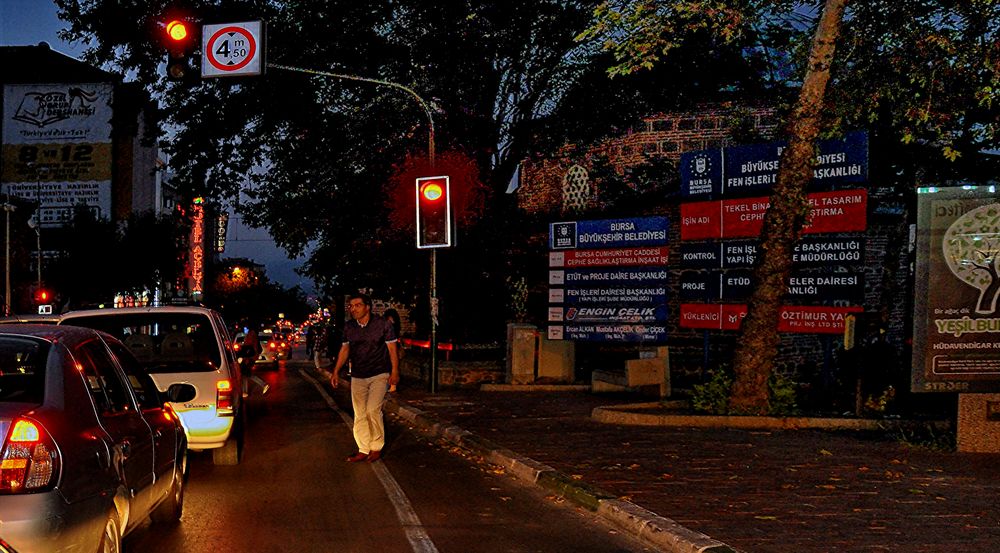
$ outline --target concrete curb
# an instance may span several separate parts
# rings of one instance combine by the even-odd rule
[[[492,463],[505,467],[506,471],[517,478],[554,492],[575,503],[596,512],[601,517],[636,538],[661,551],[673,553],[737,553],[738,550],[698,532],[686,528],[672,520],[655,514],[630,502],[614,498],[612,494],[571,477],[535,460],[521,456],[486,439],[453,425],[443,424],[422,411],[399,401],[395,398],[388,398],[385,404],[385,411],[396,415],[422,431],[469,449]]]
[[[482,384],[479,391],[490,392],[588,392],[592,389],[590,385],[550,384],[526,384],[522,385],[500,384]]]
[[[635,409],[654,407],[658,404],[643,403],[598,407],[592,410],[591,416],[595,421],[610,424],[698,428],[724,428],[758,430],[786,430],[809,429],[834,430],[856,430],[877,431],[897,428],[906,429],[914,429],[930,425],[937,429],[950,429],[950,423],[946,421],[918,421],[882,419],[793,417],[739,416],[711,415],[675,415],[637,412]]]

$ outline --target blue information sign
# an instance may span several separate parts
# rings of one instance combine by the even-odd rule
[[[559,340],[563,339],[583,341],[606,342],[646,343],[665,343],[667,338],[667,330],[665,325],[660,324],[646,325],[624,324],[596,324],[558,325],[548,327],[548,339]]]
[[[682,197],[757,195],[768,192],[776,182],[780,157],[787,143],[782,142],[736,146],[720,149],[682,153],[680,165]],[[854,183],[867,182],[868,164],[868,134],[860,131],[849,133],[842,139],[820,141],[818,156],[811,185]]]
[[[554,250],[567,249],[635,247],[646,246],[659,246],[666,245],[668,240],[668,219],[662,216],[636,218],[558,222],[550,224],[550,248]]]

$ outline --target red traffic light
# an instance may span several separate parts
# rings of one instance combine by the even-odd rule
[[[419,178],[416,182],[416,238],[418,248],[436,248],[452,246],[453,241],[451,217],[451,204],[449,194],[449,176],[444,176]]]
[[[188,24],[181,20],[173,20],[166,24],[167,37],[171,40],[177,42],[186,40],[189,35]]]
[[[420,191],[423,198],[429,201],[436,201],[442,198],[444,193],[442,186],[436,181],[425,182],[420,188]]]

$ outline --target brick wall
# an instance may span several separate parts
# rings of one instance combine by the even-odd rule
[[[571,145],[567,146],[554,157],[527,160],[522,166],[521,186],[518,190],[518,206],[527,213],[553,213],[561,211],[563,197],[562,190],[564,176],[573,165],[580,165],[589,171],[591,167],[590,158],[595,155],[605,155],[619,171],[624,171],[627,167],[642,164],[650,157],[660,157],[677,162],[683,152],[730,145],[733,133],[739,129],[767,139],[772,138],[777,130],[778,120],[774,109],[768,107],[707,106],[695,111],[658,114],[644,118],[641,123],[621,137],[612,138],[592,148],[586,149]],[[598,189],[593,192],[596,200],[600,193]]]

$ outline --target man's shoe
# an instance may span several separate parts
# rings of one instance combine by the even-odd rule
[[[346,458],[346,461],[351,463],[364,461],[370,457],[367,453],[358,452]]]
[[[377,461],[381,458],[381,454],[380,450],[372,450],[369,455],[368,453],[367,460],[368,463],[372,463]]]

